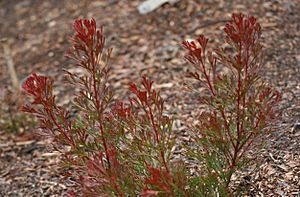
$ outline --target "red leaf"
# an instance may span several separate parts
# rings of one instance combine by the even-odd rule
[[[157,191],[146,189],[147,190],[143,190],[140,194],[141,196],[146,197],[157,196],[158,195],[158,191]]]
[[[139,91],[138,94],[139,95],[137,95],[141,102],[147,102],[147,92],[145,91]]]
[[[25,92],[27,94],[34,97],[34,101],[33,104],[40,104],[45,96],[51,91],[50,89],[52,84],[51,83],[47,83],[48,78],[44,76],[37,75],[36,73],[33,73],[23,82],[22,87],[22,88]]]
[[[150,186],[154,186],[157,188],[159,188],[159,190],[165,192],[163,193],[169,194],[172,189],[172,187],[171,183],[173,182],[173,178],[165,169],[159,168],[155,168],[148,165],[147,166],[149,173],[150,171],[151,176],[150,178],[146,178],[145,181],[145,183],[146,187]]]
[[[142,85],[144,86],[148,93],[152,92],[151,91],[152,86],[153,82],[153,81],[147,79],[146,76],[141,77],[143,78],[142,81]]]
[[[130,83],[130,90],[132,93],[137,94],[138,92],[137,86],[133,83]]]
[[[74,38],[73,38],[76,43],[76,41],[80,42],[80,41],[85,43],[88,47],[93,47],[93,39],[98,33],[96,30],[96,23],[94,19],[89,20],[87,19],[83,20],[79,19],[81,20],[75,20],[74,24],[73,26],[76,33],[75,32]]]
[[[123,103],[124,102],[120,101],[119,102],[115,104],[112,110],[113,114],[117,115],[119,117],[124,118],[130,115],[130,108],[125,108]]]
[[[130,86],[130,91],[137,96],[138,96],[139,100],[142,102],[147,102],[147,93],[146,91],[142,91],[138,90],[137,86],[133,83],[131,83]]]

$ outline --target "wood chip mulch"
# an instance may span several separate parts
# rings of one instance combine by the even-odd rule
[[[283,113],[279,120],[273,133],[264,139],[264,147],[255,152],[259,153],[257,160],[259,167],[251,166],[234,175],[233,184],[245,187],[249,196],[300,196],[300,21],[300,2],[296,0],[254,0],[250,1],[238,0],[234,1],[212,0],[181,0],[172,5],[167,4],[146,15],[140,15],[136,8],[143,0],[96,0],[92,1],[84,0],[51,0],[47,1],[25,0],[0,0],[0,39],[5,38],[11,52],[11,56],[20,79],[35,71],[55,78],[56,90],[63,105],[70,101],[70,92],[62,83],[61,69],[64,67],[71,68],[70,62],[65,61],[63,54],[69,46],[68,39],[72,34],[72,24],[74,19],[79,18],[94,17],[98,23],[104,25],[107,38],[107,44],[114,48],[113,57],[111,62],[112,68],[111,83],[116,92],[116,97],[126,97],[128,82],[138,80],[141,75],[146,74],[156,83],[156,88],[160,90],[167,101],[167,112],[175,117],[176,132],[180,140],[188,140],[186,133],[186,127],[183,123],[192,124],[197,105],[194,95],[183,90],[182,84],[188,66],[183,60],[184,51],[180,45],[183,40],[194,38],[203,33],[211,38],[210,46],[215,47],[222,37],[222,29],[233,12],[250,13],[258,18],[263,30],[263,42],[265,46],[265,68],[261,75],[283,93],[283,100],[279,106]],[[70,180],[63,180],[61,174],[62,170],[58,165],[59,155],[48,153],[45,148],[47,141],[34,137],[31,131],[24,131],[24,135],[14,135],[2,129],[0,133],[0,196],[65,196],[68,188],[75,184]],[[6,86],[11,86],[10,78],[6,69],[6,60],[0,48],[0,91]]]

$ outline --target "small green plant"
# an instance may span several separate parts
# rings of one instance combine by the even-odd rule
[[[204,86],[207,94],[201,97],[201,101],[207,105],[208,110],[199,117],[200,124],[194,129],[193,136],[195,148],[188,148],[189,155],[204,165],[204,174],[197,177],[190,177],[187,168],[183,163],[172,161],[172,150],[174,146],[174,136],[172,132],[172,119],[164,113],[164,101],[158,92],[152,88],[153,81],[149,80],[146,76],[142,77],[141,86],[131,83],[129,88],[133,96],[124,101],[115,99],[109,87],[109,66],[108,61],[112,51],[104,49],[105,39],[102,28],[97,30],[95,20],[76,20],[74,24],[75,34],[72,39],[72,45],[66,56],[75,62],[75,66],[81,67],[85,71],[80,75],[65,70],[65,74],[68,84],[78,89],[73,104],[79,111],[74,119],[69,118],[71,112],[56,104],[56,99],[52,92],[53,82],[48,78],[34,73],[27,78],[21,87],[33,100],[23,106],[23,111],[33,114],[39,119],[41,128],[45,134],[53,139],[52,148],[62,154],[64,164],[71,169],[67,175],[75,178],[83,195],[90,196],[230,196],[229,184],[233,173],[243,166],[246,152],[251,146],[256,138],[264,134],[267,123],[274,116],[273,107],[280,99],[279,95],[259,79],[258,72],[261,67],[260,27],[254,17],[246,17],[241,14],[232,16],[232,21],[226,25],[225,30],[227,35],[226,40],[235,52],[232,53],[220,48],[213,52],[206,53],[206,47],[208,40],[202,35],[196,42],[184,42],[184,46],[188,51],[186,58],[197,70],[190,75]],[[221,74],[216,71],[217,66],[225,66],[230,70],[229,74]],[[70,192],[71,196],[76,196],[76,192]]]
[[[25,130],[28,130],[33,128],[36,126],[36,122],[34,118],[28,114],[23,113],[25,112],[20,112],[20,109],[23,103],[23,97],[20,92],[15,90],[15,91],[11,90],[11,88],[7,87],[2,90],[3,95],[2,93],[0,96],[0,130],[2,130],[6,132],[15,134],[20,135],[18,134],[23,134]]]

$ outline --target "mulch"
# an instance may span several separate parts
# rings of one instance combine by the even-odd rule
[[[86,0],[51,0],[47,1],[27,0],[0,0],[0,39],[5,38],[19,78],[23,79],[32,72],[37,72],[55,78],[55,90],[62,104],[68,104],[72,91],[63,86],[62,68],[72,68],[71,63],[65,60],[64,53],[70,45],[68,40],[72,33],[72,22],[78,18],[95,18],[98,24],[104,26],[108,46],[113,47],[111,83],[117,98],[124,98],[128,93],[128,82],[137,81],[145,74],[155,81],[156,88],[161,92],[166,101],[166,111],[175,118],[175,128],[179,141],[189,140],[186,134],[186,124],[192,124],[196,113],[197,103],[193,94],[183,90],[183,86],[185,74],[189,67],[183,59],[184,51],[180,45],[183,40],[196,38],[199,34],[204,34],[211,38],[210,43],[211,49],[221,42],[223,26],[233,12],[250,13],[258,18],[263,30],[263,41],[265,48],[265,67],[262,73],[263,78],[283,93],[283,99],[279,106],[282,111],[282,115],[275,127],[274,132],[264,139],[264,147],[257,150],[259,167],[253,165],[234,176],[233,185],[239,185],[246,188],[249,196],[300,196],[300,60],[300,2],[296,0],[256,0],[250,1],[238,0],[234,1],[212,0],[181,0],[172,5],[167,4],[146,15],[140,15],[136,8],[143,1],[139,0],[109,0],[105,1],[99,0],[90,1]],[[45,147],[49,142],[34,136],[32,128],[21,135],[15,135],[4,130],[0,130],[0,196],[65,196],[68,189],[75,184],[72,180],[63,180],[62,175],[62,169],[58,164],[59,156],[53,153],[48,153]],[[6,66],[6,60],[0,48],[0,90],[7,86],[11,86],[11,81]]]

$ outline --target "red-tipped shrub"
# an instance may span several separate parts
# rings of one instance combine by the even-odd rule
[[[171,136],[172,120],[163,113],[164,102],[159,93],[152,89],[152,82],[144,76],[142,82],[143,89],[139,89],[133,82],[129,87],[134,96],[127,102],[113,102],[111,93],[108,86],[109,67],[108,62],[112,49],[104,53],[105,40],[102,29],[96,29],[96,21],[92,20],[76,20],[74,24],[75,34],[72,39],[73,47],[67,52],[67,57],[75,61],[75,65],[83,69],[85,73],[80,76],[66,70],[66,78],[70,85],[79,89],[73,103],[79,112],[74,119],[70,119],[70,112],[56,104],[56,99],[52,92],[54,82],[44,76],[33,73],[23,84],[23,90],[33,98],[32,102],[24,106],[23,110],[36,116],[40,121],[40,127],[45,134],[53,138],[52,149],[62,153],[64,163],[73,168],[68,174],[76,179],[84,196],[110,196],[114,195],[119,196],[135,195],[139,194],[143,196],[164,195],[173,195],[184,192],[185,186],[185,168],[179,168],[170,162],[171,150],[175,144]]]
[[[67,82],[78,90],[73,103],[78,111],[74,118],[70,118],[71,112],[56,104],[56,99],[52,92],[53,82],[47,77],[34,74],[27,78],[22,86],[24,90],[33,100],[24,106],[23,110],[34,115],[39,119],[41,129],[45,134],[53,139],[52,148],[62,154],[63,161],[70,169],[68,175],[73,177],[79,185],[79,189],[84,196],[203,196],[219,194],[223,196],[230,195],[229,185],[232,174],[243,166],[245,159],[245,153],[252,145],[255,140],[265,133],[267,124],[274,116],[274,105],[280,100],[280,95],[261,80],[258,74],[261,67],[262,47],[260,43],[260,27],[254,17],[246,17],[241,14],[234,14],[231,21],[225,26],[226,40],[233,51],[229,52],[222,47],[213,52],[206,52],[208,39],[201,35],[196,42],[183,42],[184,46],[188,51],[186,58],[194,67],[195,71],[189,75],[202,85],[205,89],[204,95],[200,95],[202,103],[206,104],[208,110],[200,115],[198,126],[194,128],[193,136],[195,147],[188,147],[188,153],[197,160],[204,165],[204,176],[190,177],[186,172],[186,167],[181,163],[174,163],[171,159],[174,140],[172,133],[172,119],[164,113],[164,101],[158,92],[152,89],[153,82],[143,76],[140,89],[135,83],[130,83],[130,90],[133,96],[127,101],[119,101],[115,102],[108,85],[109,69],[108,61],[112,50],[104,51],[105,39],[102,28],[97,30],[95,20],[76,20],[74,24],[75,34],[72,39],[73,46],[68,52],[67,57],[75,62],[75,66],[80,67],[83,71],[82,76],[65,70]],[[229,71],[223,74],[216,71],[218,66],[224,66]],[[69,195],[76,195],[73,191]]]
[[[276,91],[270,88],[266,83],[262,81],[259,75],[262,65],[262,46],[260,42],[261,32],[261,27],[255,18],[251,16],[246,17],[242,14],[233,14],[231,21],[226,24],[224,31],[226,34],[225,42],[230,46],[230,50],[223,48],[219,48],[212,52],[207,52],[207,47],[208,39],[202,35],[198,38],[196,42],[184,42],[183,44],[187,51],[186,59],[193,65],[195,72],[191,72],[190,76],[200,83],[201,86],[205,88],[205,92],[200,97],[201,103],[206,105],[207,111],[201,113],[198,119],[199,123],[197,127],[193,129],[194,133],[194,140],[198,148],[194,151],[190,151],[191,155],[200,161],[204,160],[207,177],[201,180],[204,194],[208,195],[208,193],[217,192],[224,194],[228,193],[228,187],[232,174],[243,166],[246,152],[257,138],[265,134],[267,123],[274,118],[274,105],[280,101],[280,94]],[[223,73],[217,72],[217,67],[225,67],[227,70]],[[207,185],[214,185],[208,190]]]

